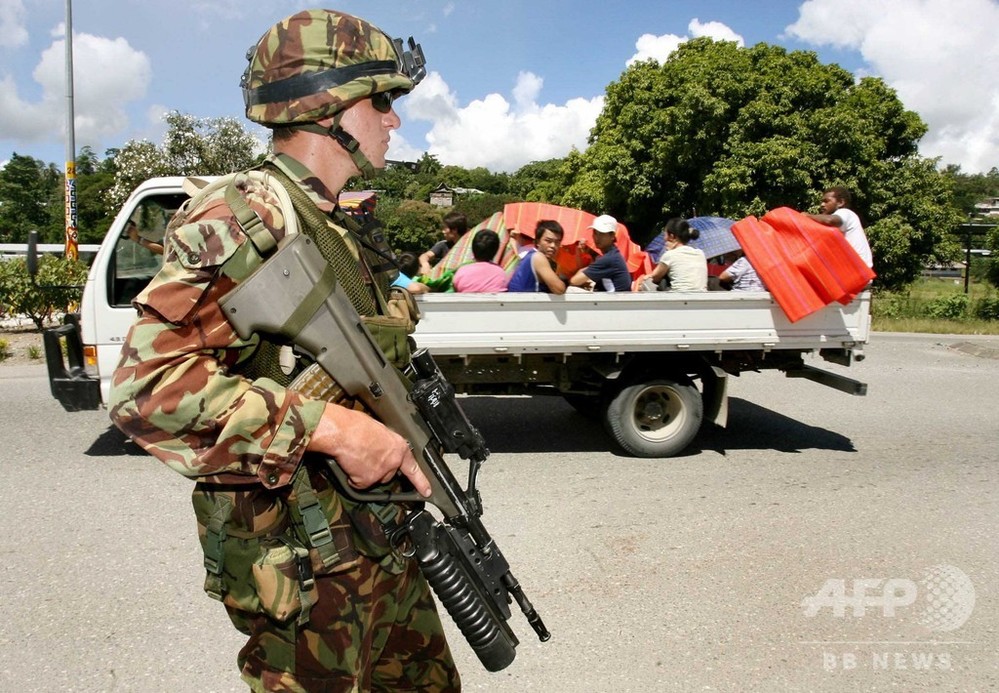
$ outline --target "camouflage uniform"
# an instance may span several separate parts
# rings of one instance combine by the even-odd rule
[[[196,480],[193,499],[200,537],[207,561],[206,592],[223,601],[234,625],[250,638],[237,659],[244,679],[253,690],[305,691],[376,690],[460,690],[460,684],[429,589],[415,562],[403,559],[389,546],[375,509],[344,497],[305,449],[327,403],[301,394],[272,377],[247,378],[244,373],[261,341],[257,334],[241,340],[224,317],[217,301],[264,262],[220,191],[207,197],[168,235],[164,267],[135,301],[141,315],[128,334],[113,381],[109,407],[112,420],[130,437],[172,469]],[[239,179],[238,191],[275,243],[285,235],[284,213],[274,191],[256,179]],[[266,164],[286,174],[322,212],[334,212],[336,193],[292,157],[272,154]],[[310,541],[305,507],[318,506],[332,541],[321,551]],[[355,258],[359,255],[345,230],[330,221],[326,232],[343,236]],[[299,25],[314,26],[313,16],[354,19],[311,11]],[[311,567],[315,581],[302,579]]]

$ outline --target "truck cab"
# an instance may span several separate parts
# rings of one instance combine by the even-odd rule
[[[130,221],[134,222],[140,237],[155,243],[161,243],[169,221],[189,195],[184,190],[182,177],[160,177],[146,180],[132,192],[115,218],[91,266],[84,288],[79,316],[67,316],[66,324],[45,332],[44,342],[52,394],[68,412],[95,409],[108,400],[110,387],[109,375],[116,367],[121,345],[137,314],[131,301],[148,283],[162,264],[163,256],[132,240],[127,230]]]

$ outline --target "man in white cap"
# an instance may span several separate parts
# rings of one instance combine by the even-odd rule
[[[577,272],[570,280],[570,285],[596,291],[617,292],[627,292],[631,290],[632,281],[626,262],[615,244],[618,221],[611,215],[602,215],[595,218],[593,222],[588,228],[593,230],[594,243],[602,255],[591,264]]]

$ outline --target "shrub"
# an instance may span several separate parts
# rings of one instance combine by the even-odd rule
[[[974,310],[974,315],[979,318],[985,320],[999,320],[999,296],[994,296],[981,299],[975,303]]]
[[[912,317],[912,309],[909,295],[904,293],[882,291],[877,293],[871,307],[871,311],[873,315],[883,318],[895,318]]]
[[[0,264],[0,304],[3,312],[9,315],[22,315],[31,319],[38,329],[42,329],[55,312],[62,312],[79,302],[88,270],[86,264],[81,261],[46,255],[40,258],[36,283],[28,275],[25,258],[17,258]]]
[[[5,360],[12,355],[11,354],[9,348],[9,342],[4,339],[0,339],[0,362]]]
[[[442,239],[441,233],[442,215],[440,209],[427,203],[409,200],[401,201],[393,210],[390,204],[380,208],[378,216],[384,224],[391,247],[398,252],[409,251],[420,253],[429,249],[433,244]]]
[[[960,293],[947,296],[942,296],[935,299],[928,304],[926,310],[928,316],[933,318],[959,320],[967,315],[969,304],[969,298],[967,294]]]
[[[42,350],[39,346],[35,345],[28,346],[28,355],[31,360],[38,360],[42,358]]]

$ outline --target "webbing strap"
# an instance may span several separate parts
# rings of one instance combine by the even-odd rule
[[[273,236],[263,223],[259,216],[249,205],[236,185],[237,180],[244,180],[245,176],[240,174],[233,177],[225,189],[225,201],[236,218],[241,228],[248,237],[261,256],[267,256],[276,246],[276,242]]]
[[[309,322],[326,299],[332,292],[336,283],[336,273],[333,267],[327,264],[322,274],[299,305],[288,318],[280,330],[280,334],[287,335],[294,341],[302,330]]]
[[[204,548],[204,564],[207,572],[205,584],[205,590],[213,599],[222,600],[223,596],[223,590],[221,578],[224,566],[224,559],[223,544],[227,537],[226,525],[232,513],[233,507],[231,499],[225,495],[216,495],[215,500],[215,506],[206,526],[206,536]]]
[[[380,521],[385,528],[394,527],[398,513],[398,505],[391,504],[391,505],[375,503],[368,503],[367,507]]]
[[[304,232],[312,238],[328,263],[333,266],[336,275],[359,315],[371,316],[378,314],[377,305],[370,288],[365,283],[358,262],[339,233],[329,227],[328,218],[315,204],[301,188],[276,166],[267,168],[286,189],[295,209],[302,221]]]
[[[302,625],[308,622],[311,609],[318,601],[318,594],[315,588],[315,578],[308,549],[291,540],[287,537],[283,536],[277,538],[294,554],[298,576],[299,588],[299,596],[301,604],[301,609],[297,622]]]
[[[306,466],[301,464],[293,479],[293,485],[304,528],[309,540],[310,545],[317,551],[325,567],[330,567],[339,561],[339,554],[334,543],[327,519],[323,511],[311,482]]]

